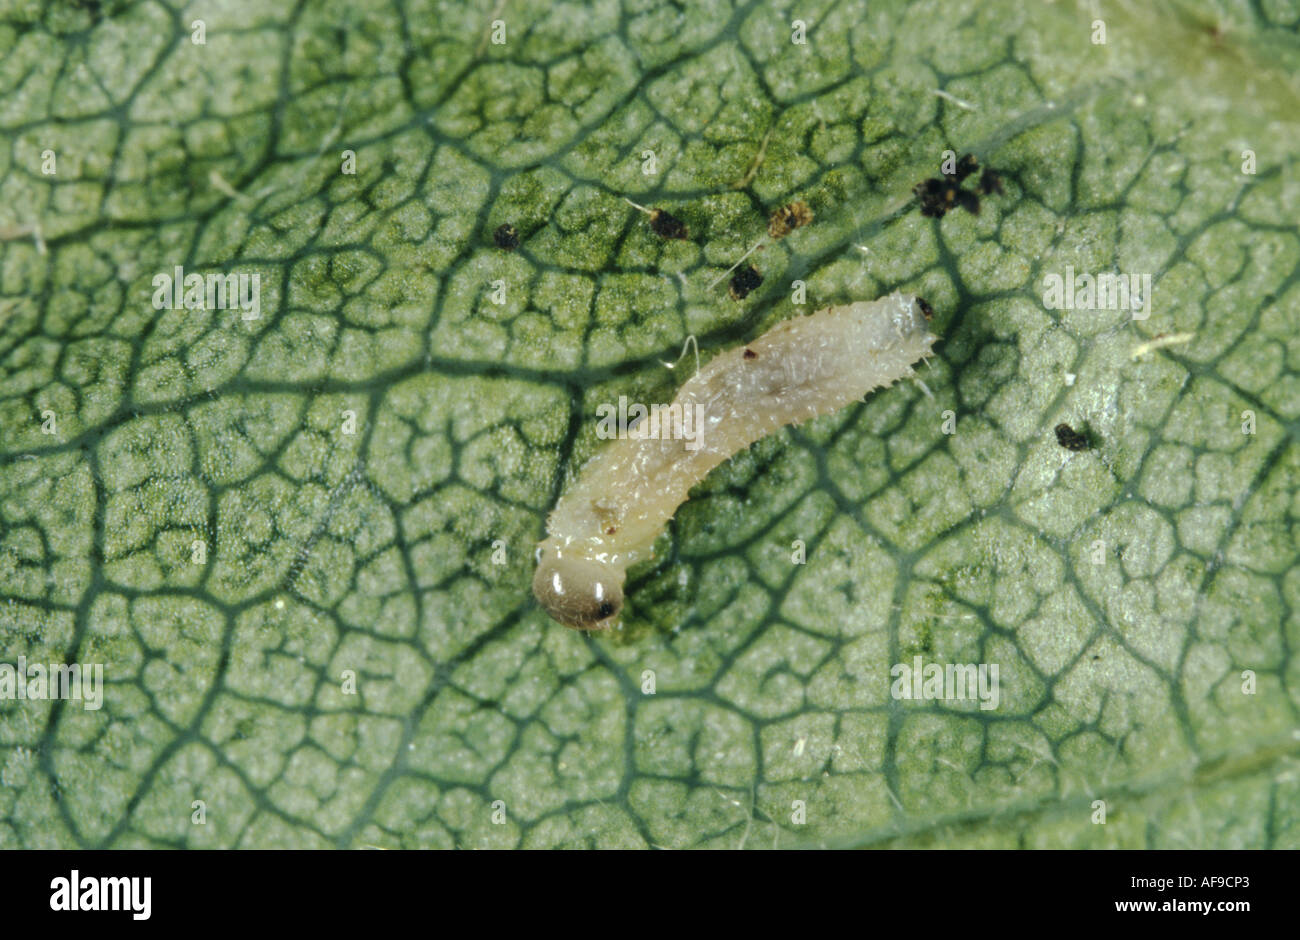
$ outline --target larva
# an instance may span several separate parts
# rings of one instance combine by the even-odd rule
[[[576,482],[562,496],[547,520],[548,537],[539,543],[533,589],[538,601],[557,622],[581,630],[608,628],[621,613],[626,568],[645,557],[660,531],[694,487],[709,471],[770,432],[837,410],[880,387],[912,374],[912,365],[929,355],[936,338],[926,329],[931,309],[921,298],[895,293],[878,300],[829,307],[810,315],[785,321],[751,342],[718,355],[682,386],[666,414],[703,416],[693,441],[687,433],[615,439],[583,465]]]

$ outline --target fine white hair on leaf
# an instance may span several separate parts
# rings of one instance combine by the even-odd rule
[[[548,517],[546,538],[540,542],[533,588],[538,601],[556,621],[578,629],[600,629],[614,624],[621,613],[626,568],[647,556],[656,537],[696,484],[721,463],[775,430],[839,410],[876,389],[913,375],[913,365],[927,357],[936,338],[928,329],[930,307],[918,297],[895,292],[881,299],[828,307],[813,314],[783,321],[755,340],[717,355],[681,386],[666,412],[672,419],[656,433],[621,435],[587,461]]]
[[[683,344],[682,350],[677,361],[671,363],[665,362],[664,365],[669,369],[675,369],[677,364],[685,357],[688,350],[692,350],[694,354],[695,373],[698,374],[700,367],[698,342],[694,334],[689,334]]]

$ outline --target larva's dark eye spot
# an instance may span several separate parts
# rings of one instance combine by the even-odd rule
[[[762,284],[763,280],[762,275],[753,265],[746,265],[737,271],[730,281],[729,294],[733,300],[739,301],[744,299],[751,292]]]
[[[743,353],[743,358],[746,360],[753,360],[758,357],[756,352],[750,348],[746,348]]]
[[[534,594],[550,616],[562,625],[581,630],[607,629],[617,619],[623,604],[622,580],[625,574],[622,570],[577,556],[560,556],[555,552],[546,552],[536,571],[533,583]]]
[[[665,210],[657,209],[651,209],[649,217],[649,222],[652,230],[662,238],[684,240],[688,237],[687,227],[682,221]]]
[[[507,251],[514,251],[520,244],[519,236],[517,230],[512,224],[504,223],[495,230],[493,234],[493,238],[497,247]]]
[[[606,530],[606,534],[611,536],[616,534],[617,530],[616,526],[609,526]]]
[[[1071,451],[1083,451],[1089,449],[1091,445],[1088,437],[1072,428],[1069,424],[1061,423],[1056,426],[1054,430],[1059,446]]]

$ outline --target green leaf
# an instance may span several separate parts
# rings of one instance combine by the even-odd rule
[[[0,18],[0,662],[102,664],[102,709],[77,700],[0,700],[0,846],[1283,846],[1300,847],[1300,565],[1300,261],[1296,115],[1300,112],[1300,9],[1293,0],[1125,6],[1097,27],[1091,4],[839,2],[757,3],[213,3],[180,11],[154,3],[10,2]],[[705,359],[791,316],[900,288],[928,298],[941,339],[922,379],[760,442],[704,480],[631,580],[622,631],[585,637],[550,622],[531,597],[532,548],[564,483],[596,448],[595,407],[606,401],[665,401],[694,365],[688,335]],[[922,217],[910,192],[952,149],[1001,172],[1005,192],[939,219]],[[1149,313],[1047,308],[1045,277],[1067,271],[1152,275]],[[913,662],[999,664],[999,703],[891,696],[892,668]],[[261,310],[156,308],[154,279],[174,270],[259,277]],[[752,256],[765,282],[742,303],[707,285],[762,235],[771,210],[797,198],[817,219]],[[623,196],[679,216],[690,239],[663,241]],[[1052,431],[1064,421],[1087,435],[1091,450],[1063,450]],[[516,226],[519,249],[497,249],[492,232]]]

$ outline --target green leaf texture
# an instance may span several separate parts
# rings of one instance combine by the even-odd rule
[[[1300,847],[1300,455],[1299,10],[1295,1],[1127,4],[980,2],[365,2],[4,2],[0,24],[0,661],[102,664],[102,708],[71,700],[0,699],[0,847],[769,847],[773,846]],[[595,408],[606,401],[666,401],[694,366],[688,335],[704,360],[794,315],[899,289],[928,298],[940,340],[920,379],[760,442],[701,482],[630,582],[622,629],[588,637],[553,624],[531,598],[533,547],[564,484],[597,448]],[[1000,665],[999,705],[891,696],[891,666],[923,661]],[[1067,271],[1151,274],[1149,315],[1045,306],[1044,278]],[[911,193],[951,148],[1001,172],[1004,192],[938,219],[921,216]],[[260,316],[229,309],[156,309],[154,278],[181,265],[187,273],[259,275]],[[773,209],[798,199],[816,221],[752,255],[764,284],[739,303],[710,283],[762,236]],[[664,241],[623,196],[678,215],[691,237]],[[1088,434],[1091,450],[1063,450],[1052,432],[1063,421]],[[520,232],[517,251],[497,249],[491,233],[507,222]]]

